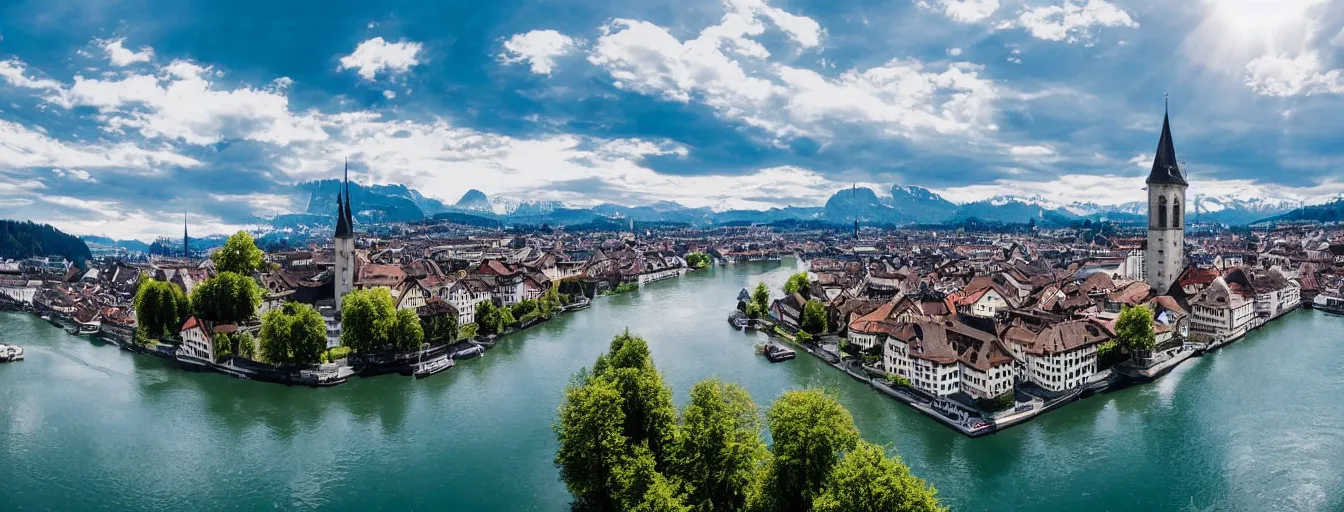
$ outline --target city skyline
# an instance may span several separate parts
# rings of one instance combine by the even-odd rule
[[[577,204],[646,204],[668,199],[692,207],[768,209],[777,206],[817,206],[853,183],[884,193],[893,185],[918,185],[961,203],[1007,194],[1117,204],[1143,200],[1166,91],[1192,183],[1190,193],[1321,201],[1344,192],[1335,175],[1343,156],[1333,122],[1343,113],[1344,6],[1314,0],[1217,2],[1075,1],[920,0],[867,6],[733,0],[639,5],[504,3],[481,6],[332,6],[325,17],[300,9],[271,13],[271,22],[243,21],[209,4],[134,10],[114,3],[23,2],[6,8],[0,33],[0,217],[46,222],[75,233],[141,239],[176,232],[182,211],[192,214],[192,232],[224,233],[264,215],[302,211],[294,183],[338,177],[345,156],[360,183],[403,184],[450,204],[466,191]]]

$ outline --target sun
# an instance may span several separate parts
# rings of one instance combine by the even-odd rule
[[[1204,0],[1210,9],[1210,16],[1224,31],[1225,37],[1238,38],[1272,37],[1285,30],[1289,30],[1304,24],[1312,7],[1325,3],[1325,0]]]

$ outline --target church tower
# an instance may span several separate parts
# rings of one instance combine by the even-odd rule
[[[348,162],[345,167],[345,176],[338,194],[338,206],[337,223],[334,236],[334,283],[336,312],[340,311],[343,296],[350,292],[354,285],[355,259],[355,245],[353,229],[354,225],[349,193]]]
[[[1164,122],[1152,169],[1146,181],[1148,192],[1148,218],[1147,247],[1144,257],[1145,280],[1159,296],[1165,294],[1184,268],[1184,244],[1185,212],[1184,201],[1188,184],[1177,160],[1169,124],[1169,115],[1164,111]]]

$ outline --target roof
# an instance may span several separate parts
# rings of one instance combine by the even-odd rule
[[[1185,186],[1189,186],[1180,170],[1172,139],[1169,123],[1169,115],[1164,113],[1163,127],[1151,172],[1146,181],[1147,184],[1175,184]]]

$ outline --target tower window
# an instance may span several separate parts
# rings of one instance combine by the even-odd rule
[[[1172,227],[1181,227],[1180,206],[1179,201],[1173,198],[1172,211]]]
[[[1160,196],[1159,198],[1157,210],[1158,215],[1157,226],[1158,229],[1165,229],[1167,226],[1167,200],[1165,196]]]

